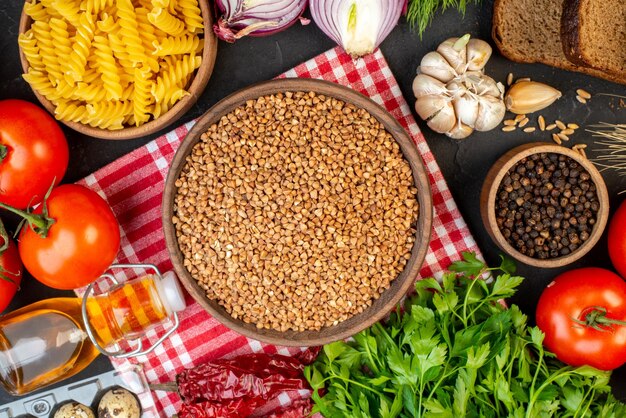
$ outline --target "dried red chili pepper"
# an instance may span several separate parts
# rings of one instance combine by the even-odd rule
[[[290,405],[266,416],[263,418],[300,418],[309,416],[312,409],[312,403],[310,399],[300,399],[295,401]]]
[[[302,373],[305,365],[295,358],[279,355],[270,355],[263,353],[256,353],[242,356],[232,359],[223,359],[184,371],[177,376],[177,383],[179,394],[185,403],[194,403],[208,401],[220,401],[245,397],[258,397],[267,400],[282,391],[304,389],[309,387]]]
[[[184,371],[177,376],[176,383],[151,385],[154,390],[178,390],[184,403],[177,417],[181,418],[206,418],[211,417],[234,418],[247,417],[255,410],[284,391],[310,388],[303,374],[304,367],[313,361],[319,352],[319,348],[313,348],[293,357],[260,353],[244,355],[233,359],[222,359]],[[310,400],[301,399],[286,408],[270,414],[270,418],[298,418],[308,415],[311,409]]]
[[[216,417],[225,418],[246,418],[265,401],[259,398],[255,400],[241,398],[224,402],[212,402],[208,401],[191,404],[184,403],[181,408],[178,414],[178,418],[212,418]]]

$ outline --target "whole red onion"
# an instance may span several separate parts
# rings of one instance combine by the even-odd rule
[[[233,42],[245,36],[266,36],[286,29],[298,20],[306,7],[309,0],[216,0],[215,4],[219,15],[217,23],[213,27],[215,33],[219,38],[228,42]]]

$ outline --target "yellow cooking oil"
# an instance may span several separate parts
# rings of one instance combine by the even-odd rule
[[[99,352],[90,341],[84,328],[81,309],[82,300],[78,298],[54,298],[37,302],[0,317],[0,384],[9,392],[15,395],[22,395],[72,376],[83,370],[98,356]]]

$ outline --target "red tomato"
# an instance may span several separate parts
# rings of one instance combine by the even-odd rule
[[[8,242],[8,246],[0,255],[0,313],[8,306],[19,287],[22,279],[23,271],[22,263],[19,257],[18,250],[14,242],[7,235]],[[0,236],[0,244],[5,244],[4,238]]]
[[[39,203],[53,183],[58,184],[62,179],[67,168],[69,155],[67,141],[61,129],[55,120],[46,111],[31,103],[20,100],[2,100],[0,104],[0,202],[22,209]]]
[[[111,265],[118,251],[120,243],[119,225],[112,211],[105,201],[95,192],[85,187],[77,185],[62,185],[52,190],[46,202],[48,217],[54,221],[49,227],[47,236],[43,237],[30,226],[26,226],[21,230],[18,246],[20,255],[25,267],[36,279],[53,288],[67,290],[82,287],[94,281]],[[43,204],[34,211],[35,214],[42,214]]]
[[[608,237],[608,248],[610,257],[614,267],[622,277],[626,277],[626,201],[624,201],[613,216],[610,222]]]
[[[612,324],[611,320],[626,321],[626,282],[613,272],[604,269],[591,267],[572,270],[559,275],[546,287],[539,300],[536,313],[536,324],[545,334],[544,345],[562,361],[572,366],[589,365],[602,370],[613,370],[626,362],[626,325]]]

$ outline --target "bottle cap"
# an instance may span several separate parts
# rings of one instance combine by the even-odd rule
[[[178,312],[184,310],[186,306],[185,297],[176,275],[173,271],[168,271],[162,275],[162,279],[155,281],[159,295],[169,313]]]

